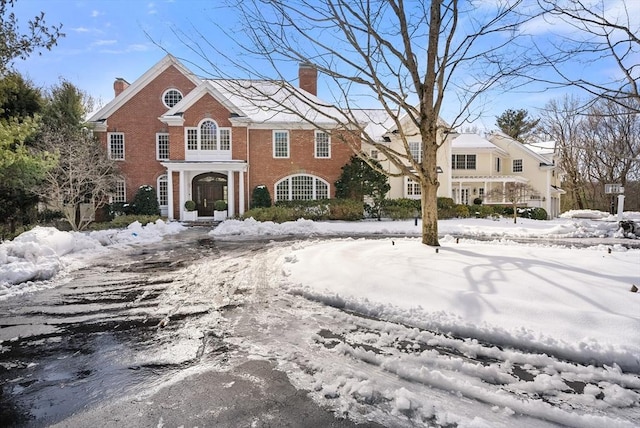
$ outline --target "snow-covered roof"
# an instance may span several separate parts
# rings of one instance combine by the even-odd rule
[[[382,142],[384,136],[395,123],[393,118],[383,109],[352,109],[351,113],[354,119],[359,123],[366,124],[364,130],[370,138],[377,142]]]
[[[461,134],[452,140],[452,148],[477,149],[498,149],[498,147],[483,137],[477,134],[473,133],[465,133]]]
[[[230,103],[242,112],[242,117],[253,123],[271,123],[294,124],[313,122],[318,125],[334,126],[338,121],[344,121],[344,115],[341,110],[310,93],[283,81],[243,80],[236,80],[223,79],[219,80],[207,80],[209,85]]]

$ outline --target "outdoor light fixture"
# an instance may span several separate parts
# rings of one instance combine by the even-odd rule
[[[443,173],[443,169],[439,166],[436,166],[436,172],[439,173]]]

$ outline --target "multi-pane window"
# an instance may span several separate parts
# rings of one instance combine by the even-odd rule
[[[196,128],[189,128],[185,130],[187,131],[186,132],[187,150],[197,150],[198,148],[198,129]]]
[[[329,134],[325,132],[321,131],[315,131],[315,158],[330,158],[330,141]]]
[[[370,152],[370,156],[372,160],[373,159],[377,160],[379,156],[379,151],[374,149],[373,148]]]
[[[289,135],[288,131],[273,131],[273,154],[274,158],[289,158]]]
[[[203,122],[200,126],[200,150],[217,150],[217,125],[212,121],[208,120]]]
[[[165,133],[156,133],[156,142],[157,160],[169,160],[169,134]]]
[[[421,162],[422,158],[422,146],[421,142],[409,142],[408,145],[409,145],[410,153],[415,162]]]
[[[185,128],[185,135],[187,150],[192,151],[201,150],[206,151],[231,150],[231,128],[219,128],[215,121],[206,118],[197,128],[193,127]]]
[[[485,193],[485,189],[483,187],[479,187],[481,188],[478,188],[478,196],[480,199],[484,199]]]
[[[496,159],[495,157],[495,171],[497,172],[501,172],[501,158],[497,157]]]
[[[229,129],[220,129],[220,150],[230,150],[231,140],[231,130]]]
[[[157,193],[158,201],[160,206],[168,206],[168,182],[167,175],[163,175],[157,178]]]
[[[512,172],[523,172],[523,160],[521,159],[514,159],[512,165]]]
[[[419,183],[414,180],[410,179],[407,179],[406,182],[407,186],[406,190],[407,194],[407,196],[420,196],[421,194],[421,188]]]
[[[452,169],[457,169],[476,170],[476,154],[452,154]]]
[[[308,175],[295,175],[286,178],[277,183],[275,192],[276,200],[308,200],[327,199],[329,196],[329,185],[324,181],[316,177]]]
[[[175,89],[168,89],[163,95],[162,100],[166,107],[171,108],[183,99],[181,98],[183,97],[181,92]]]
[[[114,193],[112,197],[112,202],[115,203],[125,203],[126,201],[126,184],[124,180],[120,180],[116,181],[115,186]]]
[[[117,160],[124,160],[125,146],[124,137],[124,133],[108,133],[108,154],[110,159]]]

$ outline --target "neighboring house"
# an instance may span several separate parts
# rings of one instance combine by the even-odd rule
[[[336,124],[329,120],[318,120],[313,126],[301,118],[315,117],[314,108],[333,110],[317,98],[317,70],[302,63],[299,70],[299,88],[279,81],[205,80],[199,78],[172,56],[168,55],[131,84],[120,78],[114,82],[115,98],[89,118],[95,132],[106,147],[110,157],[118,161],[124,179],[120,184],[113,202],[131,201],[140,186],[149,185],[156,187],[162,213],[170,219],[186,220],[185,201],[194,200],[199,219],[213,218],[215,200],[225,200],[228,204],[227,217],[242,214],[248,209],[253,188],[265,184],[274,200],[318,199],[334,197],[334,183],[340,176],[342,166],[349,162],[353,151],[340,140],[350,139],[359,145],[358,136],[337,129]],[[304,96],[307,102],[303,103],[290,96],[293,91]],[[282,95],[278,102],[270,101],[273,95]],[[281,103],[297,113],[286,112]]]
[[[505,204],[503,197],[489,197],[494,189],[503,189],[510,183],[523,183],[531,186],[534,190],[519,205],[531,207],[543,207],[551,218],[556,217],[560,214],[560,197],[564,192],[560,187],[561,176],[554,160],[554,151],[551,145],[525,145],[498,131],[485,137],[475,134],[465,134],[449,133],[438,152],[436,165],[439,180],[438,197],[451,197],[456,203],[470,205],[477,199],[481,199],[483,204]],[[370,118],[377,117],[378,127],[369,126],[372,137],[398,152],[402,153],[406,152],[399,134],[390,127],[385,132],[383,124],[390,124],[382,111],[370,111],[365,115]],[[411,179],[404,177],[390,177],[389,181],[391,188],[387,196],[392,199],[402,198],[419,199],[421,195],[420,185]],[[411,123],[401,120],[412,157],[419,159],[421,155],[421,138]],[[378,160],[385,169],[393,174],[398,172],[398,168],[385,158],[372,146],[365,144],[362,150],[369,156]]]
[[[497,193],[504,193],[503,189],[510,183],[523,183],[534,189],[520,202],[522,206],[544,208],[551,219],[560,215],[560,197],[564,192],[560,187],[560,174],[553,157],[553,151],[543,146],[534,146],[523,144],[500,132],[493,132],[485,137],[475,134],[460,134],[451,140],[451,196],[457,204],[471,204],[478,198],[485,204],[505,204],[504,198],[493,193],[494,189],[498,189]]]

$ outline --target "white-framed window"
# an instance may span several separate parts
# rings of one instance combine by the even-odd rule
[[[112,204],[113,203],[125,203],[126,201],[126,183],[124,179],[121,179],[116,181],[115,186],[114,193],[111,199]]]
[[[125,142],[124,133],[118,132],[112,132],[107,134],[108,136],[108,155],[110,159],[115,160],[125,160]]]
[[[408,197],[415,196],[420,196],[421,194],[421,188],[420,184],[416,181],[410,178],[406,178],[406,194]]]
[[[377,160],[379,157],[379,151],[375,149],[372,149],[370,152],[370,158],[373,159]]]
[[[275,201],[302,200],[306,200],[329,199],[329,184],[324,180],[318,177],[310,175],[301,174],[289,176],[277,182],[275,186]]]
[[[227,128],[221,128],[219,132],[220,132],[220,150],[230,150],[231,148],[231,129]]]
[[[169,160],[169,133],[156,133],[156,160]]]
[[[420,142],[408,142],[410,153],[413,159],[417,162],[421,162],[422,158],[422,143]]]
[[[289,131],[279,131],[275,130],[277,131],[273,131],[273,158],[289,158]]]
[[[329,134],[323,131],[319,131],[315,130],[315,158],[330,158],[331,155],[330,150],[330,138]]]
[[[485,189],[483,187],[479,187],[481,188],[478,188],[478,196],[479,198],[484,200],[485,194]]]
[[[502,159],[498,157],[496,158],[495,159],[495,171],[497,172],[501,172],[502,166]]]
[[[185,127],[185,133],[186,149],[189,151],[227,151],[231,150],[231,132],[230,128],[220,128],[214,120],[210,119],[205,119],[196,127]]]
[[[512,172],[516,173],[517,172],[523,172],[523,160],[521,159],[514,159],[512,162]]]
[[[157,187],[156,185],[157,192],[157,196],[160,207],[168,206],[168,179],[166,174],[157,177]]]
[[[452,169],[476,170],[476,154],[452,154]]]
[[[163,103],[167,108],[171,108],[181,101],[183,97],[182,93],[176,89],[172,88],[167,90],[163,93],[162,98]]]

